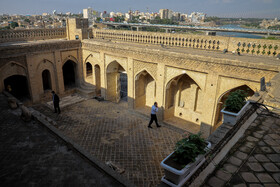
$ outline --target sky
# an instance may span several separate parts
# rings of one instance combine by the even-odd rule
[[[50,13],[54,10],[64,13],[68,12],[77,13],[82,12],[83,8],[91,7],[95,10],[99,11],[116,12],[126,12],[130,9],[134,11],[136,10],[148,12],[159,12],[159,9],[170,9],[174,11],[189,14],[192,12],[201,12],[205,13],[209,16],[247,18],[274,18],[276,17],[280,19],[280,0],[0,0],[0,14],[17,14],[26,15],[41,14],[44,12]]]

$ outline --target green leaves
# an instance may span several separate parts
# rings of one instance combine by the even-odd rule
[[[187,138],[185,138],[177,142],[175,148],[174,155],[173,153],[172,157],[175,162],[177,162],[182,165],[186,165],[195,161],[195,158],[200,154],[204,154],[205,152],[205,150],[204,150],[207,145],[206,141],[202,138],[200,136],[202,135],[199,133],[197,134],[192,134]]]
[[[225,102],[225,110],[231,112],[238,113],[245,104],[246,99],[248,95],[247,94],[244,90],[237,90],[231,93],[230,93]]]

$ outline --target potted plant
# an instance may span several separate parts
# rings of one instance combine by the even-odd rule
[[[248,93],[243,90],[237,90],[231,93],[230,93],[225,102],[224,107],[221,111],[223,114],[223,123],[227,123],[233,125],[237,124],[236,123],[246,111],[247,107],[249,104],[249,102],[246,102],[247,94]]]
[[[166,175],[162,177],[162,181],[167,184],[171,186],[182,186],[192,175],[202,164],[205,160],[204,154],[211,146],[210,142],[207,142],[202,138],[200,133],[196,134],[192,134],[187,138],[181,140],[176,143],[175,150],[169,155],[161,162],[161,166],[163,167]]]

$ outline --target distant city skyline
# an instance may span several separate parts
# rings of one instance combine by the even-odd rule
[[[40,15],[45,12],[50,13],[55,9],[58,13],[61,12],[82,13],[82,9],[89,7],[91,7],[95,10],[99,11],[116,12],[126,12],[130,9],[134,11],[137,10],[145,12],[157,12],[161,9],[170,9],[176,12],[186,13],[189,14],[192,12],[201,12],[205,13],[209,16],[240,18],[280,18],[280,4],[279,0],[187,0],[145,0],[104,0],[100,1],[80,0],[9,0],[0,0],[0,14],[14,14],[29,15],[35,14]]]

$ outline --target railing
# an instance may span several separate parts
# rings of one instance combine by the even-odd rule
[[[253,39],[245,38],[228,37],[216,36],[196,35],[169,33],[129,31],[120,30],[98,29],[93,29],[93,37],[101,39],[119,40],[127,42],[139,43],[154,44],[179,47],[185,47],[202,49],[211,50],[218,50],[222,51],[226,49],[231,52],[233,51],[238,52],[242,54],[259,55],[266,56],[277,56],[280,52],[280,40]]]
[[[51,39],[66,38],[66,29],[64,28],[55,28],[53,29],[34,29],[14,30],[4,30],[0,31],[0,43],[14,41],[23,41],[36,40]]]

